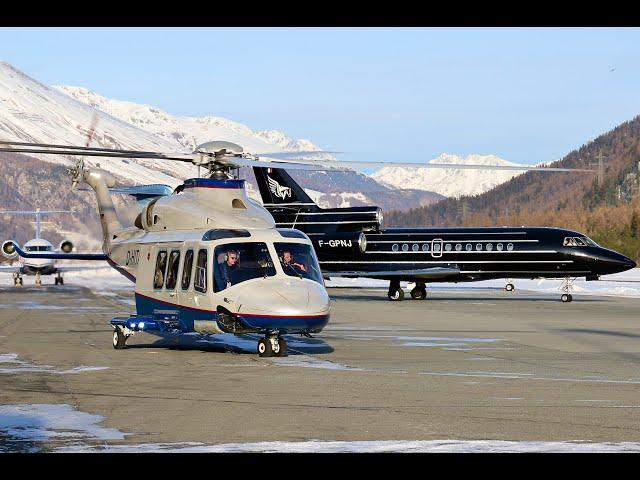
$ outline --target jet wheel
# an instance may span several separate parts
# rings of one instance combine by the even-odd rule
[[[404,293],[403,291],[400,287],[399,289],[389,290],[388,295],[389,300],[394,301],[402,301],[404,298]]]
[[[125,347],[126,342],[127,338],[125,334],[123,333],[121,329],[116,327],[114,330],[113,337],[113,347],[116,349],[124,349]]]
[[[515,287],[512,283],[507,283],[504,288],[505,288],[506,291],[510,292],[514,291]]]
[[[572,302],[572,295],[570,294],[562,294],[561,299],[561,300],[563,303],[567,303]]]
[[[426,298],[427,294],[426,288],[421,288],[415,287],[415,288],[411,290],[411,294],[412,298],[418,300],[422,300]]]

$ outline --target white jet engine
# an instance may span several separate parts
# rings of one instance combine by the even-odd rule
[[[15,248],[20,245],[14,240],[8,240],[2,243],[2,252],[3,256],[9,259],[14,259],[19,256]]]
[[[59,250],[64,253],[70,253],[72,252],[74,247],[73,243],[69,240],[66,240],[66,239],[61,242],[59,246]],[[4,245],[3,248],[4,250]]]

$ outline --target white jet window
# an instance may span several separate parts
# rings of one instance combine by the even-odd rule
[[[428,243],[424,243],[422,246],[422,249],[424,252],[428,252],[429,250],[429,245]]]
[[[482,245],[481,243],[477,243],[476,245],[476,249],[477,251],[481,251],[482,249]]]
[[[492,251],[493,249],[493,244],[491,243],[487,243],[486,248],[487,251]]]
[[[498,243],[496,246],[496,250],[499,251],[503,251],[503,245],[502,243]]]
[[[397,244],[393,244],[392,246],[392,250],[393,252],[397,252],[399,249],[399,245]]]
[[[455,250],[457,251],[461,251],[462,249],[462,245],[459,243],[455,245]]]
[[[465,250],[468,251],[472,251],[472,244],[468,243],[467,245],[466,243]]]
[[[514,244],[512,243],[508,243],[507,245],[507,249],[508,251],[512,251],[514,248]]]
[[[445,250],[448,252],[452,250],[452,245],[447,243],[445,246]]]
[[[413,244],[412,246],[412,250],[415,252],[419,251],[419,245],[417,244]]]
[[[407,252],[409,249],[409,248],[408,244],[403,244],[402,246],[402,250],[403,252]]]

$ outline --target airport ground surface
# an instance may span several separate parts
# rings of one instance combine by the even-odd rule
[[[557,295],[493,290],[437,291],[424,301],[389,302],[382,290],[331,288],[332,315],[329,327],[312,339],[290,336],[288,358],[258,358],[252,338],[182,336],[163,339],[142,333],[132,337],[126,350],[113,350],[109,320],[114,314],[131,311],[132,295],[126,290],[100,297],[88,289],[69,284],[62,287],[0,286],[0,406],[67,405],[70,410],[104,417],[98,426],[125,434],[85,440],[86,445],[191,443],[220,444],[273,441],[468,440],[640,442],[640,299],[608,297],[576,296],[572,304],[562,304]],[[46,451],[72,443],[73,438],[38,439],[34,448]],[[23,449],[7,429],[0,431],[0,450]]]

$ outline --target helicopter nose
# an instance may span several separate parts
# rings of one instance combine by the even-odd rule
[[[239,306],[237,313],[243,320],[245,324],[253,328],[272,330],[291,333],[296,332],[317,332],[322,330],[329,320],[330,299],[323,286],[315,282],[294,278],[290,280],[275,280],[262,285],[259,290],[239,296],[237,302]]]

